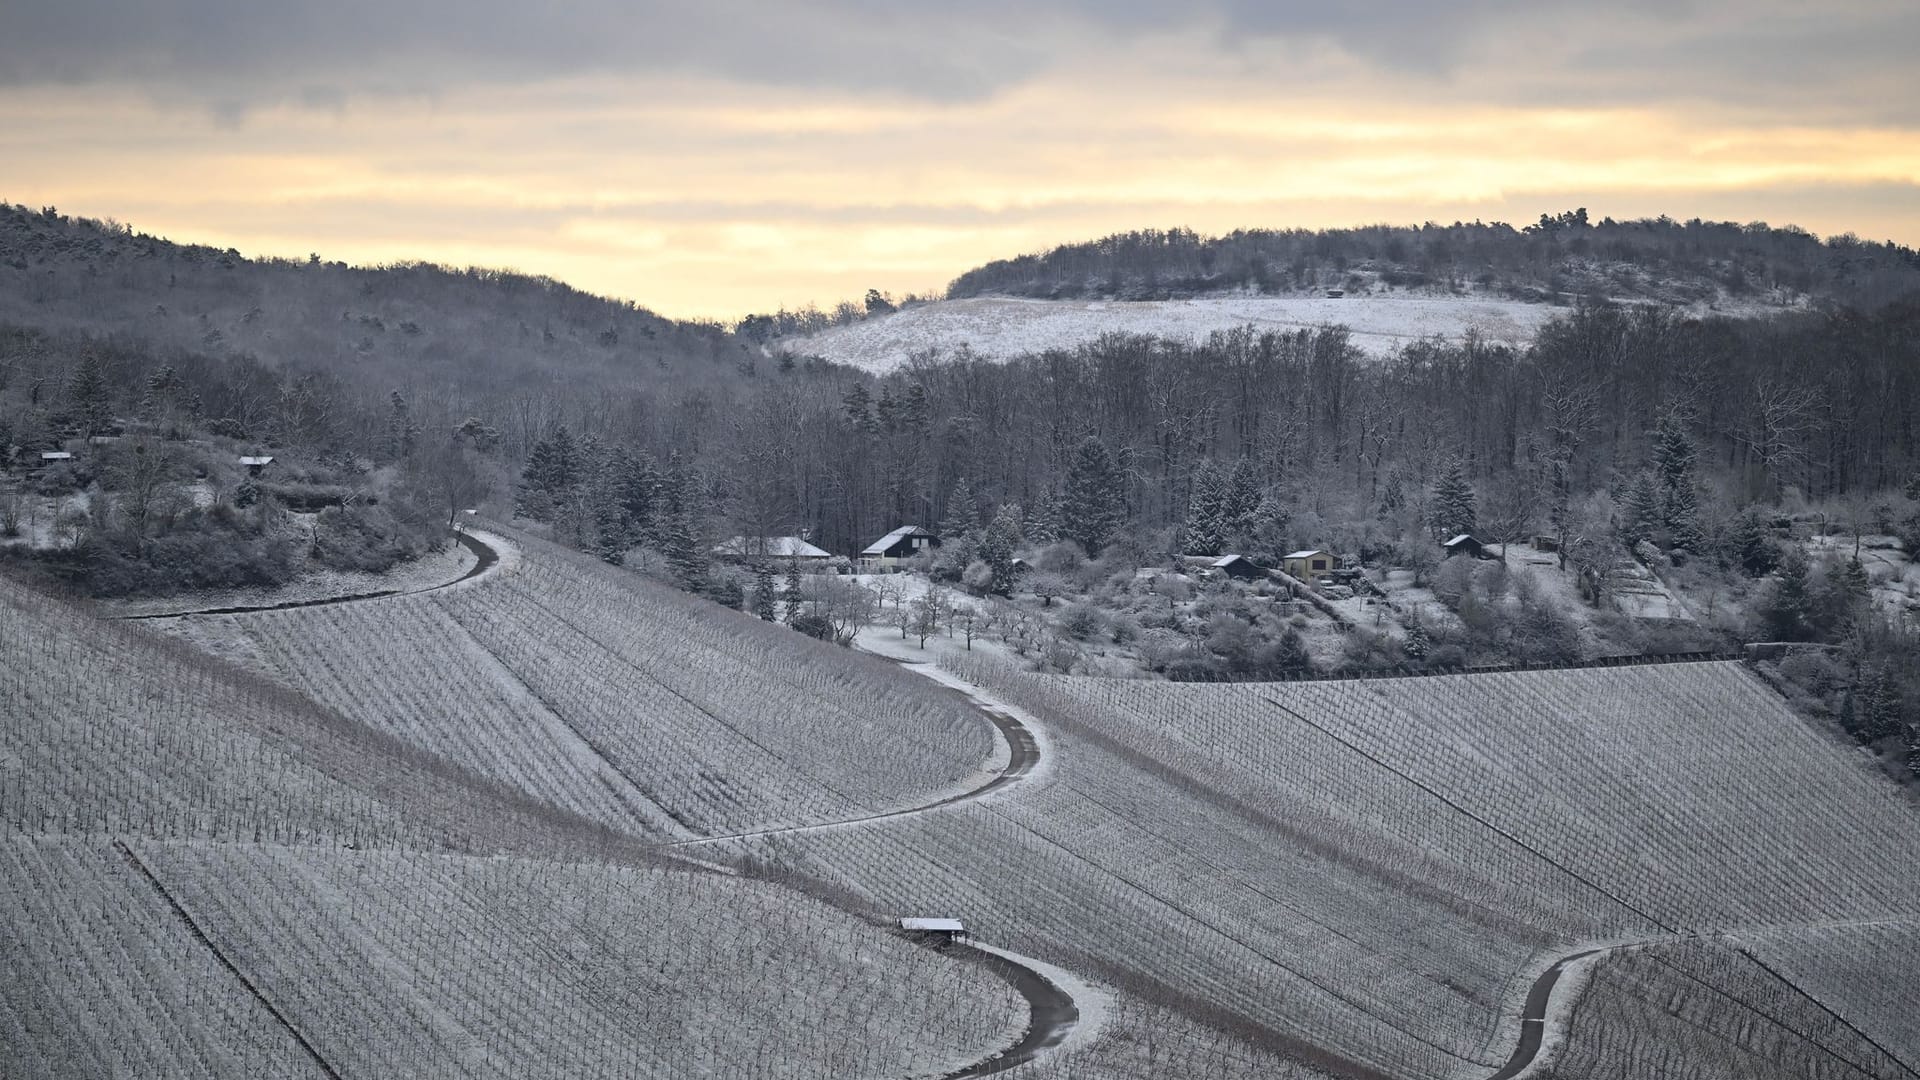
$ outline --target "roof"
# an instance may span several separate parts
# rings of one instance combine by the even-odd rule
[[[1451,547],[1459,545],[1463,543],[1479,543],[1472,535],[1463,533],[1455,536],[1443,542],[1442,546]]]
[[[1329,553],[1322,549],[1311,549],[1292,552],[1283,557],[1287,560],[1311,558],[1316,555],[1324,555]]]
[[[905,917],[899,920],[902,930],[917,931],[935,931],[964,933],[965,929],[961,921],[957,919],[947,918]]]
[[[735,536],[712,550],[717,555],[757,555],[780,558],[832,558],[831,553],[800,538],[791,536],[756,538]]]
[[[70,460],[73,456],[72,452],[60,451],[50,451],[46,452],[42,452],[40,456],[41,460]]]
[[[239,463],[245,466],[264,466],[271,463],[274,459],[272,456],[242,456],[238,458]]]
[[[1214,559],[1211,565],[1216,568],[1224,568],[1236,562],[1246,561],[1243,556],[1236,554],[1227,554]]]
[[[924,534],[931,537],[932,533],[918,525],[906,525],[895,529],[861,551],[861,555],[880,555],[903,539],[916,534]]]

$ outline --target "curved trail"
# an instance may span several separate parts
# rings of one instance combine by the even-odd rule
[[[1520,1034],[1515,1049],[1503,1066],[1489,1076],[1487,1080],[1511,1080],[1532,1066],[1543,1044],[1548,1009],[1552,1002],[1553,991],[1565,969],[1576,961],[1605,952],[1638,947],[1642,942],[1623,945],[1589,949],[1562,957],[1536,978],[1529,990],[1523,1007]]]
[[[999,975],[1028,1001],[1030,1012],[1029,1026],[1019,1041],[997,1055],[944,1075],[940,1080],[956,1080],[999,1073],[1033,1061],[1043,1052],[1062,1043],[1079,1020],[1079,1009],[1071,995],[1038,972],[1003,950],[988,951],[964,945],[972,955],[968,959]]]
[[[499,552],[489,544],[464,531],[457,531],[455,540],[474,553],[477,561],[459,577],[439,584],[412,590],[391,589],[362,593],[259,605],[246,605],[173,612],[111,616],[114,620],[125,621],[236,614],[315,607],[406,595],[417,595],[441,590],[476,577],[489,570],[499,561]]]
[[[1028,775],[1041,760],[1039,745],[1031,730],[1005,710],[973,698],[972,705],[988,718],[1008,745],[1010,752],[1008,764],[998,773],[980,786],[919,805],[827,822],[773,828],[675,841],[661,846],[673,848],[689,847],[723,841],[805,833],[916,815],[980,798],[1009,785]]]

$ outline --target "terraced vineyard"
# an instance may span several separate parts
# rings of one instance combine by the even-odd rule
[[[0,987],[0,1075],[931,1076],[981,1070],[1015,1040],[1047,1043],[1009,1077],[1465,1077],[1528,1076],[1913,1077],[1920,937],[1920,815],[1737,665],[1720,663],[1355,682],[1221,686],[1045,677],[978,662],[956,670],[1000,719],[895,665],[820,644],[521,536],[516,557],[467,583],[411,596],[154,623],[178,637],[106,623],[0,584],[0,951],[15,979]],[[916,945],[888,929],[901,913],[956,914],[982,939],[1014,950],[1073,1004],[1050,1031],[994,967]],[[1545,1038],[1521,1040],[1524,1013]]]

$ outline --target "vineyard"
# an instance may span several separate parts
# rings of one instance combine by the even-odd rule
[[[1915,1077],[1920,939],[1920,815],[1735,663],[1704,663],[1351,682],[1204,685],[1046,676],[960,659],[949,674],[1007,713],[1004,728],[932,680],[699,601],[524,536],[486,577],[415,595],[148,624],[111,624],[0,582],[0,958],[27,976],[0,985],[0,1075],[935,1077],[990,1058],[1027,1032],[1029,1003],[989,969],[890,932],[898,913],[955,913],[979,937],[1082,979],[1076,1032],[1010,1078],[1493,1077],[1514,1052],[1530,987],[1561,958],[1589,951],[1555,989],[1538,1076]],[[1010,740],[1025,724],[1045,764],[1015,771]]]
[[[670,816],[607,782],[607,762],[569,738],[531,691],[511,697],[504,678],[481,684],[480,648],[451,633],[454,616],[419,597],[248,615],[227,623],[260,643],[256,657],[303,664],[341,709],[142,629],[108,623],[0,582],[0,970],[0,1074],[7,1077],[180,1076],[736,1076],[747,1077],[936,1076],[1012,1043],[1026,1022],[1025,1005],[1005,981],[792,888],[666,860],[651,842],[678,829]],[[859,689],[809,688],[800,665],[767,648],[763,700],[830,701]],[[888,702],[914,723],[973,722],[980,759],[990,749],[986,726],[908,682]],[[645,739],[646,698],[628,699],[625,750],[664,776]],[[697,673],[699,659],[655,635],[651,663]],[[898,794],[877,777],[843,798],[881,801]],[[451,590],[448,607],[483,593],[517,604],[518,591]],[[738,748],[715,736],[712,771]],[[866,738],[881,719],[840,716]],[[795,764],[795,776],[825,773],[825,758]],[[954,775],[908,771],[937,786]]]

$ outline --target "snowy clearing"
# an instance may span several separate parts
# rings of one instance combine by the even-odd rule
[[[1051,348],[1069,348],[1112,332],[1146,334],[1184,340],[1203,340],[1208,334],[1250,324],[1262,331],[1293,331],[1335,324],[1348,326],[1353,343],[1370,356],[1385,357],[1409,342],[1434,335],[1457,340],[1473,330],[1488,340],[1520,346],[1530,342],[1540,326],[1566,308],[1500,299],[1421,296],[1305,297],[1232,296],[1170,301],[1053,301],[992,297],[936,302],[782,343],[792,350],[883,373],[904,365],[914,354],[936,349],[950,353],[964,344],[980,357],[1003,359]]]

